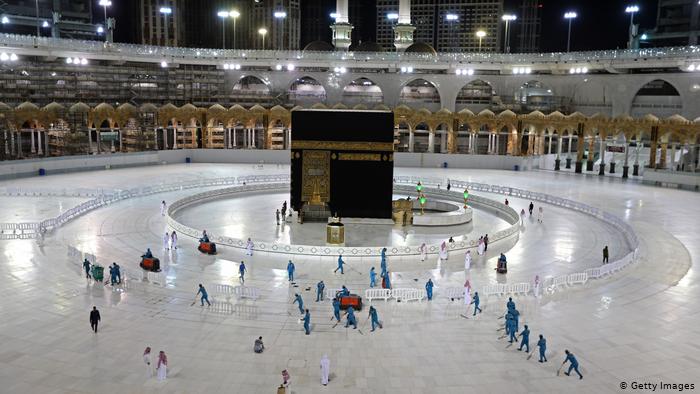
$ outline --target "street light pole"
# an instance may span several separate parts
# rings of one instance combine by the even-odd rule
[[[512,21],[516,20],[517,16],[513,15],[506,14],[502,16],[502,19],[505,23],[505,35],[504,50],[505,54],[510,52],[510,47],[509,26],[509,22]]]
[[[267,33],[267,29],[265,28],[260,28],[258,31],[258,32],[262,37],[262,50],[265,50],[265,37]]]
[[[566,12],[564,16],[566,20],[567,18],[568,20],[568,26],[567,47],[567,52],[570,52],[571,30],[572,24],[572,20],[576,18],[578,13],[574,12]]]
[[[164,26],[165,30],[164,39],[165,46],[168,46],[169,31],[168,24],[168,20],[169,16],[172,12],[172,8],[165,6],[164,7],[160,7],[159,11],[164,17]]]
[[[447,14],[446,16],[446,20],[447,20],[451,31],[450,34],[450,42],[451,50],[456,53],[455,46],[456,48],[454,37],[455,32],[454,23],[455,23],[459,20],[459,16],[456,14]]]
[[[633,46],[633,43],[635,34],[634,23],[634,15],[637,11],[638,13],[640,9],[637,5],[633,5],[631,6],[627,6],[625,10],[625,12],[630,14],[629,38],[628,47],[630,50]]]
[[[278,33],[278,37],[279,43],[278,50],[284,50],[284,40],[283,42],[284,34],[284,19],[286,18],[287,14],[285,11],[281,10],[279,11],[275,11],[273,15],[278,21],[282,26],[282,28],[277,27]]]
[[[222,49],[226,49],[225,40],[225,23],[226,19],[229,15],[229,13],[225,11],[220,11],[216,14],[221,18],[222,22]]]
[[[480,30],[476,32],[476,34],[479,39],[479,43],[478,52],[481,52],[482,46],[482,39],[486,36],[486,32],[482,30]]]
[[[230,17],[233,18],[233,40],[232,49],[236,49],[236,19],[240,16],[240,12],[236,10],[232,10],[230,13]]]

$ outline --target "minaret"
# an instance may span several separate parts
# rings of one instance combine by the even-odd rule
[[[337,50],[347,51],[351,43],[351,33],[354,27],[349,23],[348,4],[348,0],[337,0],[336,7],[336,12],[335,23],[329,27],[331,27],[333,34],[333,44]]]
[[[394,27],[394,44],[398,51],[403,51],[408,47],[413,44],[413,34],[417,27],[411,25],[411,16],[410,11],[411,7],[410,0],[399,0],[399,15],[398,22]]]

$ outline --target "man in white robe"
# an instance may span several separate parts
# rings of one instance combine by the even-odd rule
[[[423,242],[419,248],[419,250],[421,257],[421,261],[425,261],[425,260],[427,257],[427,253],[428,249],[426,244],[424,243]]]
[[[246,255],[252,256],[253,254],[253,249],[254,245],[250,237],[248,240],[246,246]]]
[[[151,348],[147,347],[144,352],[143,357],[144,362],[146,366],[146,374],[149,378],[153,376],[153,369],[151,363]]]
[[[469,271],[470,269],[472,259],[471,255],[470,250],[467,250],[465,256],[465,271]]]
[[[444,240],[440,246],[438,263],[439,262],[448,260],[448,252],[447,245],[445,241]]]
[[[164,250],[169,250],[170,236],[170,235],[167,231],[164,233],[163,240],[163,244]]]
[[[166,210],[166,206],[167,208],[166,202],[163,200],[161,204],[161,215],[164,216],[165,216]]]
[[[469,280],[466,280],[464,287],[464,302],[468,310],[470,303],[471,305],[471,286]]]
[[[171,235],[171,247],[173,250],[177,249],[177,243],[178,239],[177,235],[175,231],[173,231]]]
[[[321,384],[325,386],[326,385],[327,385],[329,381],[330,365],[330,361],[327,355],[324,355],[321,359],[320,363],[321,377]]]

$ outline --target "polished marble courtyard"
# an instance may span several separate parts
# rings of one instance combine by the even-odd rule
[[[515,297],[523,324],[530,325],[532,349],[540,332],[548,339],[547,364],[540,364],[498,337],[506,300],[498,296],[482,297],[483,315],[464,320],[465,304],[440,296],[441,289],[463,286],[466,277],[477,291],[490,282],[532,282],[535,276],[547,277],[582,271],[601,264],[603,246],[609,245],[611,261],[628,252],[622,236],[608,224],[582,213],[544,204],[544,223],[526,215],[516,241],[491,244],[486,256],[474,256],[471,271],[464,272],[464,253],[451,253],[447,261],[438,262],[435,254],[422,263],[417,256],[388,258],[393,287],[422,287],[429,277],[437,284],[432,302],[373,301],[385,328],[371,333],[366,308],[358,313],[359,331],[333,325],[330,302],[315,302],[315,284],[323,279],[329,289],[343,285],[360,294],[369,286],[368,268],[379,265],[378,258],[348,257],[345,274],[333,273],[336,257],[296,256],[258,252],[246,257],[243,250],[223,246],[215,257],[199,253],[195,239],[180,236],[178,251],[163,251],[162,235],[168,228],[159,208],[160,200],[171,202],[200,191],[184,190],[125,200],[92,211],[35,240],[0,240],[0,311],[0,393],[172,392],[177,393],[271,393],[280,385],[282,369],[290,371],[292,393],[445,393],[620,392],[621,382],[697,383],[700,374],[698,284],[696,263],[700,257],[699,193],[644,185],[614,178],[538,172],[396,168],[394,174],[456,179],[515,187],[570,199],[606,210],[628,222],[641,240],[638,262],[611,276],[535,298],[531,295]],[[65,174],[0,182],[0,187],[117,189],[206,178],[288,173],[288,167],[215,164],[184,164]],[[243,238],[307,244],[322,232],[293,223],[277,227],[273,208],[284,199],[284,194],[250,194],[237,199],[217,200],[186,211],[183,218],[192,226]],[[437,229],[380,228],[357,234],[356,242],[397,243],[436,243],[454,233],[471,239],[503,227],[498,218],[475,209],[474,224]],[[70,197],[4,197],[0,222],[34,221],[54,216],[86,199]],[[122,286],[104,286],[85,279],[79,260],[68,252],[75,249],[95,255],[104,266],[116,260],[131,278]],[[243,259],[249,269],[245,284],[262,290],[259,300],[240,300],[213,292],[216,284],[238,285],[238,263]],[[139,257],[148,246],[161,260],[168,285],[163,287],[140,281]],[[169,354],[169,377],[164,383],[147,377],[141,356],[146,345]],[[580,361],[583,380],[556,374],[568,348]],[[298,320],[299,311],[290,301],[300,291],[311,314],[312,333],[306,337]],[[207,286],[213,306],[192,306],[198,282]],[[320,385],[319,360],[326,353],[331,361],[331,381],[327,387]],[[96,304],[103,317],[98,334],[90,332],[87,313]],[[497,275],[493,269],[500,251],[508,255],[509,274]],[[288,284],[285,267],[290,257],[296,263],[298,288]],[[266,349],[262,354],[252,353],[253,340],[262,335]],[[514,209],[526,208],[529,201],[508,197]],[[502,194],[473,193],[502,202]]]

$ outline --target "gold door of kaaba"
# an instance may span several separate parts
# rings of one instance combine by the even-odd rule
[[[312,204],[318,204],[327,203],[330,199],[330,151],[314,150],[302,150],[302,182],[301,199]]]

